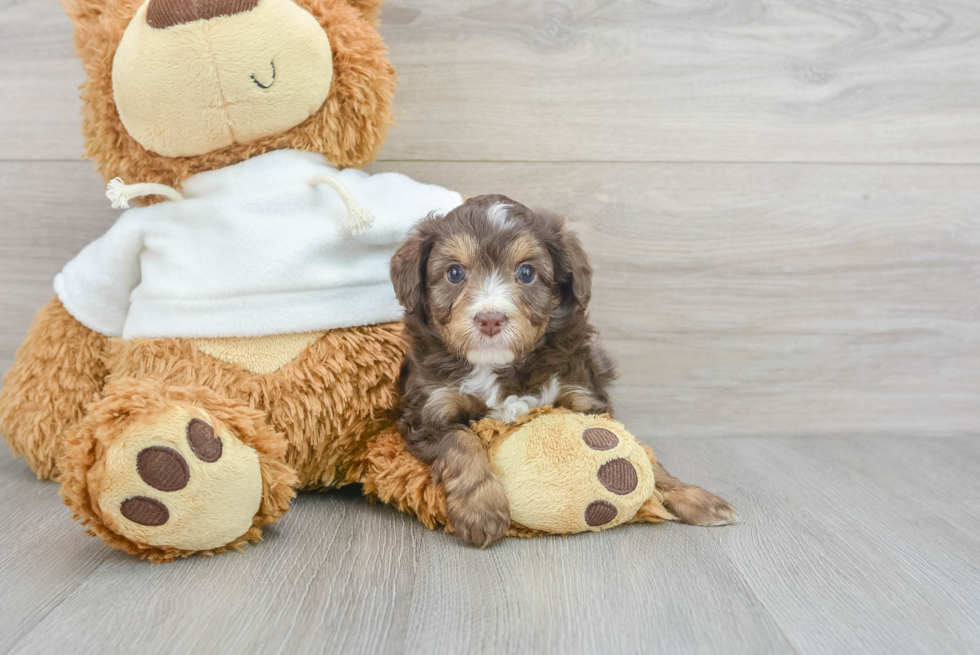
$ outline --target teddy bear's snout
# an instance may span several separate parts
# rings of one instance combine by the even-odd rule
[[[251,10],[258,4],[258,0],[150,0],[147,8],[146,19],[149,26],[156,29],[162,29],[173,26],[223,16],[231,16]]]
[[[113,97],[121,121],[127,132],[147,150],[168,157],[198,156],[237,144],[246,144],[277,135],[302,123],[321,109],[330,90],[333,73],[333,56],[329,37],[315,16],[291,0],[151,0],[139,8],[127,27],[113,57],[112,77]]]

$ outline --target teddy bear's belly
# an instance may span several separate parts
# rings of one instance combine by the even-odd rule
[[[295,359],[311,345],[324,336],[325,331],[243,338],[208,338],[189,340],[198,350],[221,361],[239,365],[252,373],[261,374],[274,373]]]
[[[398,399],[397,383],[407,347],[398,322],[320,332],[255,338],[167,339],[109,339],[106,361],[109,383],[147,381],[173,391],[196,394],[206,387],[224,402],[248,410],[249,415],[269,427],[285,437],[287,444],[284,461],[298,474],[298,487],[311,488],[336,485],[360,451],[359,443],[391,425],[386,415]]]

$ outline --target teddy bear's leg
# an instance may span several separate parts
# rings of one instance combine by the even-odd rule
[[[129,379],[115,381],[106,386],[102,398],[89,406],[87,416],[67,435],[64,453],[59,461],[65,501],[89,529],[111,546],[154,561],[166,561],[196,553],[210,554],[260,539],[261,527],[283,516],[295,494],[296,474],[284,461],[286,439],[268,426],[263,413],[222,397],[206,387],[174,387],[156,381]]]
[[[696,486],[684,483],[668,473],[655,457],[652,450],[647,449],[653,467],[657,490],[663,499],[663,506],[673,515],[675,520],[681,523],[700,526],[715,526],[733,523],[738,520],[738,512],[736,508],[720,497]]]
[[[484,419],[474,427],[486,444],[495,470],[510,500],[512,520],[521,527],[541,533],[565,534],[607,529],[635,519],[641,510],[645,521],[663,520],[670,517],[657,502],[652,465],[643,447],[623,425],[605,416],[586,415],[562,410],[553,410],[526,417],[515,431],[492,419]]]
[[[346,479],[347,483],[360,483],[365,494],[382,501],[416,517],[430,529],[444,527],[447,531],[465,535],[465,527],[461,528],[459,521],[450,519],[446,501],[444,482],[435,481],[431,468],[409,452],[406,443],[393,425],[385,428],[366,441],[361,460],[347,470]],[[509,523],[509,528],[505,534],[513,536],[528,536],[526,529]]]
[[[541,409],[511,425],[489,418],[471,425],[486,448],[492,464],[507,493],[513,521],[506,535],[520,537],[602,530],[627,522],[657,522],[676,518],[662,505],[663,496],[655,489],[652,463],[657,462],[651,450],[641,445],[623,425],[604,416],[590,416],[562,410]],[[430,529],[445,526],[450,530],[443,487],[434,481],[428,467],[410,453],[396,428],[388,425],[366,441],[362,459],[346,470],[346,482],[363,484],[364,493],[415,516]]]
[[[406,443],[394,426],[388,425],[366,440],[361,458],[346,470],[346,483],[361,483],[365,494],[415,516],[430,529],[449,525],[444,492],[441,486],[433,480],[429,467],[408,452]]]
[[[47,302],[39,312],[16,356],[14,365],[5,376],[0,394],[0,430],[14,455],[22,456],[39,478],[48,479],[57,476],[56,461],[61,450],[65,433],[83,417],[85,405],[101,391],[106,372],[104,359],[108,338],[88,329],[70,315],[56,297]]]
[[[665,521],[675,521],[678,519],[665,507],[663,494],[656,485],[659,480],[655,480],[655,486],[651,495],[641,506],[634,517],[628,522],[633,523],[657,523]],[[646,453],[653,469],[655,472],[659,465],[654,452],[650,447],[643,445],[642,448]]]

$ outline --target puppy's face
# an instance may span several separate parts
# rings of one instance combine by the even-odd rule
[[[583,311],[588,301],[591,271],[578,239],[564,230],[564,221],[557,216],[532,212],[527,208],[503,196],[475,197],[443,218],[431,218],[421,222],[392,260],[392,278],[398,297],[413,319],[437,332],[449,352],[472,363],[500,366],[522,358],[532,351],[554,320],[576,309]]]
[[[473,221],[446,224],[451,229],[434,243],[427,265],[426,288],[430,316],[450,352],[475,364],[504,365],[529,352],[544,334],[549,318],[559,301],[553,285],[553,266],[546,248],[528,227],[510,215],[509,205],[497,203],[472,216]]]

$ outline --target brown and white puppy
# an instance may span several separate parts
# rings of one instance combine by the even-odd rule
[[[418,223],[391,261],[391,277],[398,299],[405,309],[405,326],[411,348],[402,375],[403,391],[399,427],[412,453],[432,468],[433,474],[444,486],[450,522],[458,534],[481,548],[501,537],[510,524],[509,505],[501,483],[495,477],[479,439],[467,425],[488,415],[510,423],[533,407],[551,404],[586,413],[612,412],[607,388],[615,377],[613,363],[598,343],[586,312],[591,293],[592,268],[578,238],[565,229],[563,218],[547,212],[535,212],[503,195],[473,197],[444,217],[430,217]],[[715,525],[734,521],[738,514],[730,504],[702,489],[682,483],[661,468],[655,470],[656,487],[664,494],[666,506],[680,521],[698,525]]]

